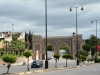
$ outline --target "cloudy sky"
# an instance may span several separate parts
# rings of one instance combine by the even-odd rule
[[[69,11],[71,5],[72,6],[77,6],[82,5],[84,9],[85,10],[81,11],[81,7],[80,6],[77,10],[78,13],[77,14],[78,21],[77,19],[78,30],[78,33],[83,35],[83,39],[88,39],[91,34],[95,35],[96,33],[96,21],[93,22],[93,24],[91,24],[91,20],[95,20],[100,19],[100,0],[47,0],[48,2],[48,20],[48,36],[71,36],[73,32],[76,32],[76,9],[74,8],[72,8],[72,12]],[[27,32],[31,30],[35,34],[37,34],[45,36],[45,5],[45,0],[0,0],[0,30],[1,32],[6,31],[12,31],[12,24],[14,24],[13,29],[14,32]],[[97,32],[98,34],[99,39],[100,37],[100,20],[98,20],[97,26],[98,28]]]

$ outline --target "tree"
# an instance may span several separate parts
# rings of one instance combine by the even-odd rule
[[[90,50],[90,45],[86,43],[85,43],[82,48],[84,49],[82,50],[85,50],[89,52]]]
[[[32,56],[32,53],[28,51],[26,51],[22,54],[28,59],[27,64],[27,69],[29,72],[29,57]]]
[[[29,31],[28,38],[30,44],[29,49],[32,49],[32,33],[33,32]]]
[[[6,51],[6,55],[7,53],[9,43],[9,41],[5,40],[3,43],[5,44]]]
[[[86,39],[85,42],[87,44],[91,43],[90,42],[90,39]],[[91,37],[91,36],[90,35],[90,37]]]
[[[0,52],[1,56],[3,56],[5,51],[5,49],[4,48],[0,48]]]
[[[29,44],[30,44],[28,40],[28,33],[25,32],[25,47],[26,49],[29,48]]]
[[[69,52],[69,48],[66,44],[62,44],[64,45],[61,45],[60,49],[62,49],[66,51],[68,54]]]
[[[11,66],[11,64],[16,62],[16,57],[14,56],[6,56],[1,59],[6,62],[7,64],[8,62],[7,69],[7,73],[9,73],[9,69]]]
[[[24,51],[25,49],[25,42],[22,40],[18,40],[18,39],[14,37],[12,41],[10,43],[10,48],[12,52],[13,50],[14,54],[18,55],[19,51],[21,55],[21,51]]]
[[[95,50],[96,52],[95,47],[96,46],[92,46],[91,48],[91,52],[92,58],[93,59],[94,54],[95,56]]]
[[[87,57],[89,54],[86,50],[81,50],[79,53],[80,55],[85,56]]]
[[[28,37],[27,33],[25,31],[25,41],[27,41],[27,37]]]
[[[85,43],[82,48],[87,51],[91,51],[91,54],[92,58],[93,58],[97,49],[96,50],[96,45],[100,43],[100,39],[99,39],[95,36],[94,35],[90,35],[89,39],[85,40]],[[90,45],[90,49],[89,47]]]
[[[60,56],[59,54],[54,54],[55,64],[55,68],[57,68],[57,60],[59,60]]]
[[[69,54],[66,54],[61,57],[66,59],[66,68],[67,66],[67,60],[69,59],[73,59],[73,55]]]
[[[25,48],[25,42],[22,40],[18,40],[18,44],[17,49],[19,50],[20,54],[21,56],[23,51],[24,53]]]
[[[80,54],[79,59],[81,59],[84,65],[84,62],[89,54],[86,50],[82,50],[78,53]]]
[[[47,47],[48,52],[49,51],[50,51],[54,50],[52,49],[53,47],[50,43]]]

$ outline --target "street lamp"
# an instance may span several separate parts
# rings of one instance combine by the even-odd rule
[[[12,24],[12,40],[13,38],[13,25],[15,24]]]
[[[47,52],[47,0],[45,0],[45,26],[46,38],[46,56],[45,65],[45,69],[48,69],[48,62],[47,55],[48,57]]]
[[[93,23],[93,21],[95,21],[96,22],[96,47],[97,47],[97,23],[100,19],[97,20],[93,20],[90,22]],[[96,50],[96,57],[95,58],[97,58],[97,50]],[[96,48],[97,49],[97,48]]]
[[[78,57],[79,59],[78,52],[78,39],[77,32],[78,34],[77,27],[77,8],[80,7],[81,7],[81,10],[84,10],[82,5],[79,6],[75,7],[77,6],[72,6],[70,7],[70,11],[72,11],[72,7],[75,8],[76,8],[76,34],[77,46],[77,65],[79,65],[79,61]]]

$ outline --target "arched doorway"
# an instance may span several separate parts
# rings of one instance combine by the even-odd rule
[[[46,57],[52,57],[52,59],[55,52],[56,47],[51,43],[48,43],[47,46],[47,51],[48,55],[47,53],[48,56]],[[44,48],[45,50],[45,54],[46,52],[46,47]]]

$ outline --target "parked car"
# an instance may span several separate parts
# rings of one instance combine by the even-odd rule
[[[31,65],[31,68],[40,68],[41,67],[42,69],[43,65],[43,61],[39,60],[34,60]]]
[[[47,57],[48,60],[53,59],[51,57]]]

